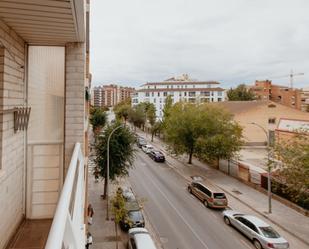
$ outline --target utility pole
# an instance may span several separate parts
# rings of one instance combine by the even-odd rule
[[[267,140],[267,179],[268,184],[267,188],[268,198],[268,212],[269,214],[272,213],[271,193],[271,173],[270,156],[270,137],[268,133],[265,129],[265,128],[258,124],[254,122],[250,123],[251,124],[256,126],[263,130],[264,134],[265,133]]]

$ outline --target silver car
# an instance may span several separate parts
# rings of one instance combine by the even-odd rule
[[[270,226],[262,220],[254,216],[250,215],[243,214],[232,210],[228,210],[223,212],[224,220],[227,225],[231,225],[235,227],[252,241],[254,245],[257,249],[289,249],[289,243],[282,237]]]

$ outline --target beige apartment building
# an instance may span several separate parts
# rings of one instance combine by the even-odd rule
[[[32,220],[49,219],[53,218],[75,144],[80,142],[83,153],[86,154],[87,122],[88,103],[85,99],[85,87],[90,88],[89,69],[89,45],[88,38],[89,2],[84,0],[11,0],[9,1],[0,1],[0,127],[0,214],[1,221],[0,230],[0,249],[6,248],[9,242],[17,231],[23,220],[27,219]],[[25,236],[31,239],[31,231]]]
[[[120,102],[125,100],[130,99],[135,89],[130,87],[125,87],[113,84],[109,84],[111,85],[105,85],[94,87],[92,91],[92,97],[93,101],[92,102],[94,106],[99,107],[112,107],[119,103]]]

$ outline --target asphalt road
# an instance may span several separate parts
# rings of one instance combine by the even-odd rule
[[[140,151],[138,151],[135,166],[130,172],[129,180],[135,193],[139,199],[145,198],[144,210],[161,241],[163,245],[164,249],[243,249],[254,248],[249,240],[234,229],[224,224],[221,211],[208,209],[196,198],[188,193],[186,181],[166,165],[152,161],[147,155]]]

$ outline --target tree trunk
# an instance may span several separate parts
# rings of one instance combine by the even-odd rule
[[[189,157],[188,164],[192,164],[192,158],[193,154],[192,149],[189,154]]]
[[[152,132],[151,142],[153,142],[154,132]]]
[[[107,171],[105,174],[104,184],[103,199],[106,199],[107,193]]]
[[[219,169],[219,159],[218,157],[215,161],[215,168],[218,169]]]

